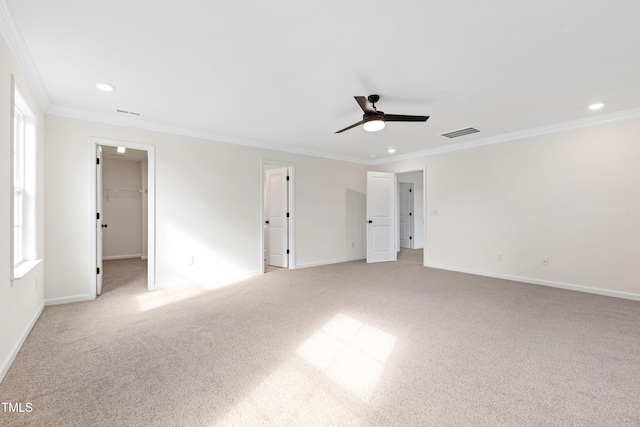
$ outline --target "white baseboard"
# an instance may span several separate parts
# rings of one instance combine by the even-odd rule
[[[295,268],[307,268],[319,266],[335,264],[356,261],[364,260],[367,258],[363,257],[353,257],[355,258],[350,258],[331,260],[316,262],[311,263],[297,264]]]
[[[539,285],[575,291],[607,296],[640,301],[640,294],[612,290],[585,286],[553,281],[517,276],[494,273],[469,269],[460,268],[436,264],[428,263],[424,266],[433,268],[471,274],[508,280],[531,284]]]
[[[15,345],[12,351],[2,363],[0,366],[0,381],[1,383],[10,367],[30,332],[35,324],[39,318],[45,306],[45,301],[40,306],[31,320],[24,330],[19,341]]]
[[[45,300],[45,305],[48,306],[63,304],[78,302],[94,300],[95,299],[92,295],[88,294],[84,294],[82,295],[78,295],[69,297],[65,297],[49,299]]]
[[[142,258],[142,254],[131,254],[127,255],[123,255],[107,256],[103,256],[103,261],[110,260],[128,259],[141,258]],[[143,258],[146,259],[146,257]]]

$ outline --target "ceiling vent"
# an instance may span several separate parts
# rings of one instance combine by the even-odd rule
[[[454,138],[463,136],[480,132],[480,130],[473,127],[469,127],[463,129],[452,131],[451,132],[443,133],[440,135],[448,138]]]
[[[141,116],[141,113],[128,111],[124,110],[117,109],[119,110],[115,110],[120,113],[133,115],[136,116]]]

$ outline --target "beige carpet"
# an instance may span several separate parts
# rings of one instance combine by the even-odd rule
[[[369,265],[357,262],[297,270],[278,270],[219,289],[195,287],[148,293],[144,287],[144,263],[128,261],[117,267],[118,284],[105,284],[104,294],[95,301],[46,308],[0,386],[0,402],[31,402],[34,411],[21,414],[0,413],[0,425],[127,426],[160,425],[164,426],[267,425],[302,426],[499,426],[542,425],[609,426],[640,425],[640,302],[623,300],[420,267],[421,251],[403,252],[398,262]]]

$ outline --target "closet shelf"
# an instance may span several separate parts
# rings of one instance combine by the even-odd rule
[[[104,188],[101,190],[106,191],[110,191],[129,192],[133,192],[142,193],[142,190],[140,189],[129,189],[111,188]]]
[[[113,195],[118,199],[118,194],[130,194],[133,195],[128,197],[139,198],[135,195],[138,194],[147,193],[147,190],[137,189],[131,189],[111,188],[103,188],[102,190],[104,194],[107,201],[110,201],[110,196]],[[123,195],[126,199],[127,197]]]

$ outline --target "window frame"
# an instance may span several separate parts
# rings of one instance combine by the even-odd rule
[[[12,273],[12,286],[14,281],[22,278],[41,261],[37,260],[36,239],[36,125],[37,116],[17,87],[12,78],[11,139],[11,166],[10,176],[12,193],[10,203],[10,266]]]

